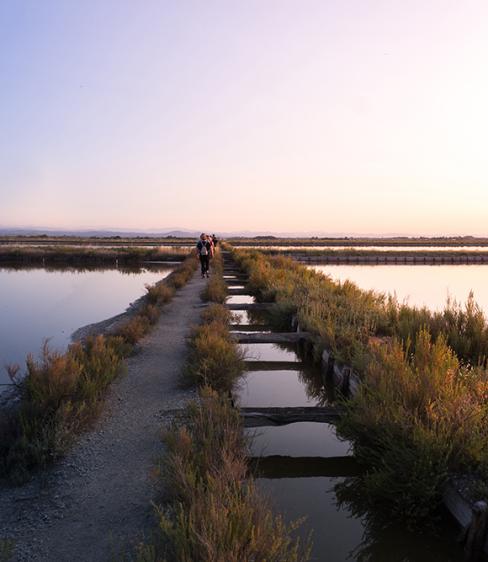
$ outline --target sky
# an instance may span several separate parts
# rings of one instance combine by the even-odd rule
[[[0,227],[109,228],[151,229],[176,227],[215,231],[260,231],[432,235],[488,235],[488,171],[486,150],[488,130],[488,32],[488,5],[487,1],[415,0],[224,0],[220,1],[154,0],[0,0]]]

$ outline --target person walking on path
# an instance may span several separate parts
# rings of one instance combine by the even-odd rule
[[[202,233],[196,247],[200,261],[201,267],[201,278],[209,277],[209,260],[211,249],[211,245],[208,241],[206,235]]]

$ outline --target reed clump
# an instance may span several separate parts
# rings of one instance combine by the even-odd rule
[[[360,391],[349,403],[340,427],[344,435],[352,441],[358,458],[367,469],[361,480],[361,491],[373,505],[382,505],[392,514],[411,523],[426,519],[439,505],[443,484],[454,474],[473,474],[483,479],[488,478],[487,429],[488,372],[486,366],[488,331],[486,319],[471,295],[465,307],[449,301],[442,312],[413,308],[371,291],[362,291],[351,282],[335,282],[285,258],[265,257],[260,253],[237,251],[236,258],[249,273],[252,290],[257,294],[274,300],[283,320],[289,322],[294,309],[301,327],[315,335],[317,344],[332,351],[335,358],[354,367],[363,380]]]
[[[101,396],[120,368],[124,346],[121,338],[88,337],[84,345],[77,343],[70,346],[67,352],[63,354],[52,351],[45,344],[40,360],[36,361],[30,355],[27,361],[27,373],[21,381],[16,381],[21,401],[19,409],[2,427],[3,431],[0,447],[1,473],[9,474],[13,480],[19,482],[26,478],[32,468],[45,465],[62,454],[70,444],[74,435],[92,419],[98,410]]]
[[[156,506],[158,527],[153,543],[141,545],[138,550],[137,562],[154,562],[169,559],[184,562],[254,562],[260,560],[280,562],[304,562],[309,559],[309,541],[302,545],[293,535],[300,522],[287,525],[280,516],[273,515],[269,505],[258,491],[247,467],[247,443],[243,433],[239,413],[232,405],[229,394],[236,380],[243,373],[243,355],[229,331],[229,323],[234,320],[233,314],[220,303],[212,303],[201,313],[202,324],[194,329],[190,342],[189,356],[185,372],[187,378],[200,387],[199,400],[186,408],[184,425],[175,425],[165,436],[167,453],[158,473],[167,490],[171,490],[170,504]]]
[[[189,406],[187,410],[188,421],[184,427],[175,427],[166,434],[165,440],[168,451],[160,470],[161,477],[172,494],[173,505],[170,510],[158,506],[158,541],[156,545],[144,545],[139,548],[138,562],[170,559],[185,562],[251,562],[262,560],[273,562],[304,562],[309,559],[309,546],[292,537],[298,524],[287,525],[280,516],[275,516],[247,473],[246,448],[238,412],[230,406],[229,401],[207,387],[203,387],[199,402]]]
[[[364,380],[359,392],[348,404],[348,411],[339,426],[342,435],[353,440],[356,457],[368,468],[362,480],[365,496],[377,505],[382,503],[392,513],[410,523],[426,519],[439,507],[443,485],[451,474],[476,471],[488,477],[488,454],[486,450],[488,439],[488,410],[486,406],[488,395],[488,373],[480,367],[471,368],[462,364],[440,335],[435,341],[425,329],[418,334],[412,350],[396,339],[376,347],[365,374]]]
[[[185,371],[187,380],[193,384],[202,385],[207,385],[218,392],[227,393],[231,391],[238,377],[242,374],[244,367],[244,356],[228,329],[228,322],[232,315],[223,305],[213,304],[208,307],[204,314],[204,323],[194,328],[189,345],[189,354]]]
[[[226,300],[228,293],[227,286],[223,278],[223,263],[221,253],[217,250],[214,256],[211,260],[211,276],[201,293],[201,300],[223,304]]]
[[[371,336],[388,337],[397,337],[403,341],[415,342],[417,333],[425,327],[435,338],[442,335],[461,361],[469,365],[486,364],[488,356],[488,322],[486,316],[476,303],[471,293],[465,305],[449,299],[443,311],[437,312],[401,304],[394,298],[372,291],[363,291],[350,281],[337,282],[322,274],[310,270],[286,257],[267,257],[259,252],[237,251],[234,256],[249,273],[249,289],[258,299],[276,302],[286,315],[282,321],[291,320],[291,314],[296,311],[301,327],[318,335],[325,346],[332,350],[337,358],[361,371],[367,363],[368,341]]]
[[[122,264],[141,264],[146,261],[173,260],[184,259],[192,252],[191,248],[175,246],[171,248],[137,247],[126,246],[114,247],[91,247],[87,245],[80,244],[71,246],[65,245],[39,246],[17,245],[5,245],[0,247],[0,263],[18,263],[27,264],[31,263],[52,265],[57,264],[112,264],[116,262]]]
[[[65,353],[52,352],[46,344],[38,361],[28,356],[26,373],[19,378],[19,368],[10,368],[9,373],[15,386],[18,397],[18,406],[0,415],[0,475],[8,475],[13,482],[23,482],[35,467],[44,466],[64,453],[76,435],[94,419],[102,402],[105,391],[120,370],[124,358],[128,356],[136,343],[145,335],[160,316],[162,307],[174,293],[178,284],[189,279],[197,267],[193,256],[186,259],[174,272],[158,285],[148,288],[148,293],[137,312],[121,325],[114,334],[92,336],[71,345]]]

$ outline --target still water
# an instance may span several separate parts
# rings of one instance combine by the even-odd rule
[[[276,407],[299,406],[317,406],[321,404],[321,397],[308,388],[304,375],[301,371],[295,370],[257,371],[249,371],[240,381],[236,393],[240,407]]]
[[[145,284],[152,284],[170,274],[173,268],[160,265],[153,265],[131,272],[121,269],[49,270],[41,268],[18,269],[10,268],[0,268],[0,383],[9,382],[4,366],[8,364],[18,363],[22,367],[28,353],[38,354],[45,339],[49,337],[49,344],[52,349],[63,350],[70,341],[71,334],[79,327],[100,321],[125,311],[129,304],[145,293]]]
[[[357,479],[361,470],[352,455],[350,443],[340,438],[331,424],[304,422],[277,427],[267,427],[245,430],[250,439],[249,454],[256,473],[256,484],[279,513],[289,522],[304,518],[298,533],[303,541],[312,536],[312,560],[318,562],[418,562],[461,562],[463,553],[455,541],[457,533],[448,519],[443,526],[441,534],[436,536],[423,536],[409,532],[404,528],[386,523],[383,515],[364,510],[360,496],[348,494],[348,490],[357,488]],[[293,348],[269,344],[250,344],[243,346],[249,355],[264,361],[280,361],[297,362],[297,368],[273,371],[249,370],[234,393],[239,405],[251,407],[313,406],[329,402],[328,393],[314,368],[303,366]]]
[[[433,310],[443,310],[448,297],[461,303],[465,303],[470,292],[473,291],[475,299],[488,316],[488,265],[479,265],[313,265],[308,268],[328,275],[335,280],[343,281],[347,279],[357,284],[360,288],[395,295],[400,302],[405,302],[413,306],[425,306]]]
[[[488,251],[488,246],[399,246],[395,245],[385,246],[353,246],[339,245],[335,246],[327,245],[318,245],[272,246],[240,246],[238,245],[234,248],[241,249],[255,249],[285,251],[308,250],[308,251],[317,250],[321,251],[328,250],[334,250],[341,251],[345,250],[356,251],[372,251],[377,252],[392,251],[445,252],[484,252]]]

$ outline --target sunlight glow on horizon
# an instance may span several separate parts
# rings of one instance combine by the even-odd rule
[[[487,235],[488,177],[484,142],[488,125],[488,76],[484,71],[488,50],[488,36],[484,29],[488,14],[488,4],[471,0],[461,4],[448,0],[401,2],[366,1],[251,1],[245,4],[147,1],[143,9],[130,1],[108,0],[73,5],[57,0],[15,2],[7,0],[0,7],[0,124],[0,226],[38,226],[68,228],[211,228],[217,231],[256,230],[263,231],[433,235]]]

